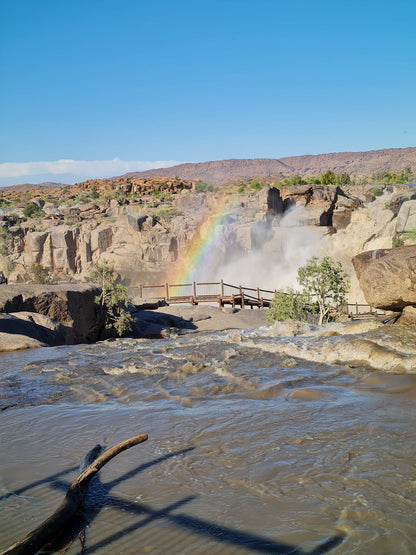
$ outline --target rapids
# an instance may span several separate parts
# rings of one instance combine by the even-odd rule
[[[87,451],[97,443],[110,446],[139,433],[149,433],[149,441],[115,457],[92,483],[85,508],[86,553],[256,553],[410,554],[416,552],[416,470],[415,465],[416,333],[409,328],[364,322],[319,328],[291,323],[253,330],[193,334],[154,340],[121,339],[86,345],[45,348],[0,355],[1,450],[0,455],[0,550],[22,537],[55,510]],[[69,539],[73,542],[65,553],[81,553],[78,532],[85,524],[81,522]],[[64,544],[53,547],[62,553]]]

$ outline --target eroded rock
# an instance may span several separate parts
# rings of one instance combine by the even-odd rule
[[[0,312],[4,313],[29,312],[47,316],[61,323],[65,328],[65,344],[90,342],[98,339],[102,324],[102,317],[101,310],[95,302],[95,297],[100,293],[98,287],[87,284],[33,285],[9,284],[0,286]]]
[[[353,258],[353,264],[366,300],[371,306],[386,310],[400,310],[409,305],[416,306],[416,246],[409,246],[393,249],[383,249],[361,253]]]

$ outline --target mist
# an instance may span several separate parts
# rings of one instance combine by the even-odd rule
[[[224,237],[222,245],[222,253],[218,253],[217,262],[211,269],[209,279],[222,279],[227,283],[249,287],[258,287],[271,290],[278,289],[298,288],[297,277],[298,268],[305,264],[313,255],[318,255],[322,232],[318,227],[301,225],[303,218],[304,208],[295,206],[281,218],[275,217],[272,222],[268,223],[264,220],[252,224],[247,230],[250,236],[246,236],[245,246],[240,243],[232,229],[223,229]]]

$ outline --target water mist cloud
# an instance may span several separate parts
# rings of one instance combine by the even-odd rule
[[[304,211],[303,207],[295,207],[281,219],[279,226],[277,219],[270,229],[263,226],[256,226],[256,244],[262,243],[260,247],[250,250],[247,254],[242,255],[240,246],[236,244],[227,248],[227,258],[231,263],[219,264],[215,269],[215,279],[221,279],[232,284],[238,284],[244,286],[259,287],[272,290],[277,289],[298,288],[297,277],[298,268],[305,264],[308,259],[319,254],[319,249],[322,237],[322,230],[317,227],[300,225]]]

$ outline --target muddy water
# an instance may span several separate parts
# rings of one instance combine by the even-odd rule
[[[109,446],[141,432],[149,433],[149,441],[118,456],[105,467],[91,488],[84,513],[86,553],[269,553],[401,554],[416,553],[416,432],[416,334],[408,329],[371,323],[317,330],[293,326],[184,336],[162,340],[118,340],[94,345],[40,349],[0,356],[0,390],[1,418],[0,487],[0,550],[27,532],[54,511],[86,452],[97,443]],[[84,523],[78,523],[66,553],[81,553],[78,532]],[[65,541],[53,549],[62,553]]]

